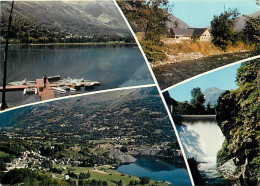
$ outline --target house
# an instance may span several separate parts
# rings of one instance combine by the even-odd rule
[[[171,37],[176,39],[183,40],[191,40],[193,35],[193,31],[192,29],[180,28],[171,28],[170,31]]]
[[[171,28],[170,31],[171,37],[180,40],[190,40],[195,39],[201,41],[211,41],[212,39],[212,35],[209,30],[208,28]]]

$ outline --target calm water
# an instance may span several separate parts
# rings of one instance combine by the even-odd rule
[[[225,138],[224,137],[216,121],[215,121],[210,118],[201,118],[183,118],[182,124],[177,124],[176,126],[183,145],[184,146],[184,150],[188,158],[194,157],[199,163],[199,170],[203,178],[207,184],[226,184],[226,182],[220,178],[218,171],[216,170],[217,166],[217,153],[221,148]]]
[[[117,170],[119,172],[126,174],[133,175],[138,177],[142,177],[146,176],[153,180],[160,181],[166,181],[172,184],[173,185],[191,185],[190,179],[184,163],[176,162],[174,163],[167,163],[161,159],[159,159],[155,157],[149,157],[145,156],[147,157],[137,157],[135,162],[130,164],[124,165],[120,165]],[[182,161],[183,162],[183,158]]]
[[[153,83],[150,73],[144,60],[138,48],[134,45],[75,45],[57,46],[49,45],[47,46],[10,46],[8,56],[8,65],[7,82],[18,81],[26,79],[31,81],[35,81],[35,79],[42,78],[45,73],[48,76],[60,75],[63,78],[71,77],[72,78],[83,78],[86,80],[91,80],[98,81],[102,84],[93,90],[99,90],[138,85]],[[16,92],[7,92],[7,100],[9,105],[22,104],[37,101],[40,99],[36,96],[23,96],[21,91]],[[3,69],[1,65],[0,78],[1,76],[0,87],[2,84]],[[3,52],[4,48],[2,45],[1,50],[1,61],[3,61]],[[64,95],[56,95],[60,97]]]

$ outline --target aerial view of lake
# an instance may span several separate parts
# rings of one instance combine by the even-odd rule
[[[66,78],[72,78],[96,81],[100,82],[100,86],[96,86],[92,91],[131,86],[150,84],[154,83],[143,57],[139,49],[136,45],[45,45],[23,46],[9,46],[7,73],[7,83],[17,81],[21,81],[25,79],[28,81],[34,81],[37,79],[41,79],[46,73],[46,76],[55,76],[60,75],[61,79]],[[38,101],[41,99],[36,95],[23,95],[22,91],[7,91],[7,101],[8,105],[18,105]],[[1,46],[1,61],[3,61],[4,46]],[[55,93],[57,97],[68,95],[69,94],[59,94]],[[0,76],[2,80],[3,71],[1,67]],[[79,90],[84,92],[91,91],[89,90]],[[2,82],[1,80],[0,85],[2,87]]]
[[[144,177],[144,176],[148,177],[153,180],[160,181],[164,181],[169,183],[172,185],[191,185],[190,179],[185,165],[182,160],[182,163],[177,161],[169,163],[169,162],[162,161],[162,158],[160,158],[152,156],[143,156],[139,157],[136,157],[137,160],[133,163],[120,165],[117,170],[119,172],[126,174],[133,175],[139,177]]]

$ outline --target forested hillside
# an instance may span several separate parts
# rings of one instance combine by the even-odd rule
[[[41,1],[35,2],[29,1],[31,2],[15,2],[12,17],[12,23],[10,39],[10,43],[34,43],[77,42],[98,42],[115,41],[129,39],[131,35],[121,15],[112,1],[83,1],[77,2],[69,1],[49,2]],[[2,41],[6,38],[8,19],[10,12],[11,2],[1,2],[1,31]]]

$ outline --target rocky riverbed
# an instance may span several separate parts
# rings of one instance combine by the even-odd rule
[[[246,52],[242,52],[240,53],[223,54],[207,57],[201,57],[201,54],[190,54],[190,56],[189,57],[184,55],[186,60],[183,61],[177,58],[173,60],[168,62],[164,62],[163,61],[161,65],[154,65],[153,68],[154,73],[161,88],[162,89],[164,89],[183,81],[190,78],[200,74],[211,70],[237,61],[250,57],[250,53]]]

